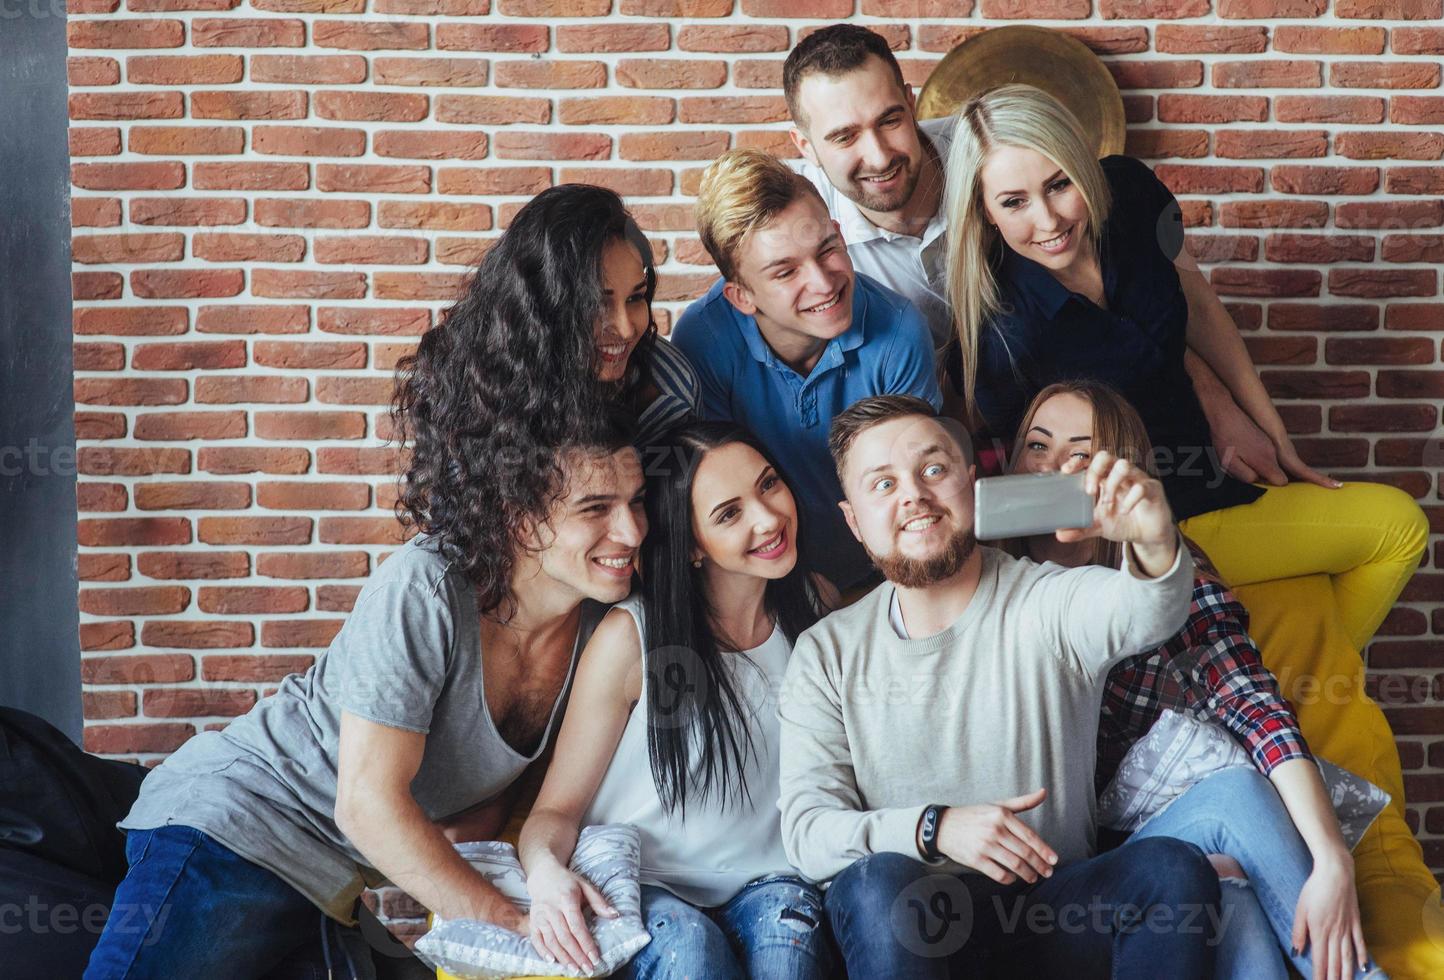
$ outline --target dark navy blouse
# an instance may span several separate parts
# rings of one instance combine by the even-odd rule
[[[994,265],[1005,310],[985,324],[980,338],[977,399],[989,435],[1011,441],[1027,405],[1041,388],[1058,381],[1090,378],[1115,386],[1140,412],[1155,450],[1155,461],[1177,520],[1254,500],[1264,491],[1225,474],[1213,449],[1209,427],[1184,366],[1188,308],[1173,262],[1184,240],[1178,201],[1147,165],[1126,156],[1111,156],[1101,161],[1114,198],[1104,226],[1099,254],[1108,310],[1065,287],[1042,266],[1000,244]]]

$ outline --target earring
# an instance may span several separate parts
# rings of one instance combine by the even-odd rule
[[[698,558],[698,559],[693,560],[692,565],[695,568],[700,569],[703,563],[702,559]]]

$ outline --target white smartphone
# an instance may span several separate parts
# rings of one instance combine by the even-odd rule
[[[1088,528],[1093,522],[1094,498],[1084,490],[1084,472],[1071,474],[1051,473],[1012,475],[979,479],[975,484],[975,536],[981,540],[994,540],[1048,533],[1067,528]]]

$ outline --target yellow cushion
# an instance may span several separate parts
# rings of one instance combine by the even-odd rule
[[[1374,782],[1394,798],[1353,852],[1365,938],[1371,957],[1395,980],[1433,980],[1444,976],[1444,916],[1440,907],[1440,890],[1424,862],[1421,849],[1406,825],[1402,770],[1394,737],[1381,710],[1364,692],[1364,666],[1335,618],[1324,614],[1334,606],[1329,578],[1319,575],[1256,584],[1235,590],[1251,615],[1251,633],[1296,710],[1305,736],[1315,753]]]

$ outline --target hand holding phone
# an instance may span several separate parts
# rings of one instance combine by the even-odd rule
[[[1087,529],[1093,525],[1094,497],[1086,491],[1084,473],[1053,473],[1021,474],[979,479],[975,484],[975,535],[980,540],[994,540],[1052,533],[1061,529]]]

